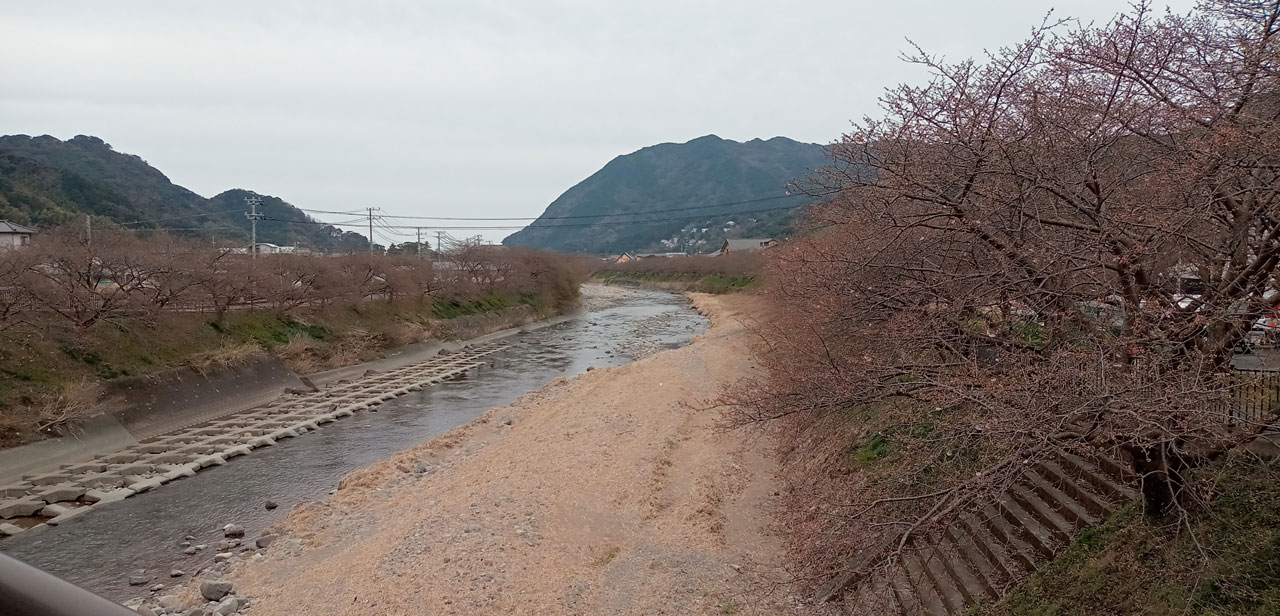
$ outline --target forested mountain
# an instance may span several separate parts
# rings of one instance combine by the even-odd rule
[[[66,141],[49,136],[12,135],[0,137],[0,218],[39,228],[63,223],[86,214],[105,217],[117,222],[152,221],[131,226],[138,229],[164,227],[182,234],[213,238],[223,241],[248,242],[250,222],[244,214],[246,190],[230,190],[208,199],[172,182],[165,175],[137,156],[120,153],[99,138],[81,135]],[[265,220],[258,224],[258,241],[328,250],[359,250],[368,246],[364,236],[313,223],[307,215],[279,198],[264,196],[261,210],[271,219],[305,222],[296,224]]]
[[[776,236],[788,232],[795,207],[809,202],[804,196],[787,196],[787,185],[825,162],[823,146],[777,137],[765,141],[756,139],[743,143],[708,135],[682,144],[664,143],[617,157],[594,174],[559,196],[534,223],[506,238],[502,243],[569,252],[610,253],[631,250],[706,252],[718,249],[723,238]]]

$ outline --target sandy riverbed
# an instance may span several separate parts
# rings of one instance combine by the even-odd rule
[[[751,307],[752,297],[697,295],[695,305],[712,319],[712,328],[684,348],[664,351],[627,365],[595,370],[570,381],[560,380],[505,407],[495,408],[474,422],[347,476],[330,500],[299,506],[276,526],[284,535],[262,558],[237,565],[229,575],[239,593],[252,598],[251,614],[689,614],[814,613],[781,584],[779,541],[769,525],[768,502],[775,489],[774,466],[760,437],[744,430],[722,431],[718,411],[698,409],[721,388],[756,371],[740,316]]]

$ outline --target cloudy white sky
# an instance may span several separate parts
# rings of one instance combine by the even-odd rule
[[[776,0],[511,1],[329,0],[187,2],[126,0],[0,0],[0,134],[98,135],[118,150],[139,155],[180,184],[208,197],[234,186],[279,196],[301,207],[332,211],[379,207],[388,215],[535,216],[556,197],[618,155],[660,142],[681,142],[710,133],[737,141],[781,135],[818,144],[833,141],[855,120],[877,112],[877,98],[886,86],[923,77],[898,59],[909,39],[954,60],[1021,40],[1048,12],[1102,22],[1126,4],[1118,0],[863,0],[787,2]],[[1166,0],[1176,12],[1190,10],[1195,0]],[[494,241],[507,232],[487,232]]]

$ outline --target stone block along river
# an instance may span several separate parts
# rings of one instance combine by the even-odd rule
[[[0,542],[0,551],[116,601],[146,595],[155,585],[175,586],[212,563],[225,523],[242,525],[252,538],[298,503],[326,497],[345,474],[477,418],[491,407],[502,406],[560,376],[573,377],[591,368],[623,364],[661,349],[681,346],[709,325],[681,295],[659,291],[590,285],[584,289],[584,309],[570,320],[501,339],[503,349],[483,357],[480,367],[385,402],[374,412],[362,412],[197,473],[71,519],[55,527],[41,526]],[[186,546],[209,546],[190,555]],[[268,500],[279,505],[271,511],[263,506]],[[183,571],[183,577],[170,578],[173,570]]]

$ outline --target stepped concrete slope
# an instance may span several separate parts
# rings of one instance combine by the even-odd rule
[[[1137,476],[1125,465],[1109,457],[1097,455],[1087,458],[1060,451],[1052,461],[1044,461],[1027,468],[1003,494],[977,511],[964,514],[936,536],[922,537],[909,542],[898,561],[870,571],[854,571],[833,581],[823,590],[822,598],[840,597],[849,611],[856,613],[892,613],[943,615],[961,615],[974,606],[993,603],[1068,545],[1077,531],[1102,521],[1117,508],[1139,497]]]
[[[303,382],[276,357],[263,355],[240,365],[214,367],[206,370],[189,367],[176,368],[152,375],[122,378],[106,383],[102,404],[95,415],[62,436],[0,451],[0,486],[12,483],[24,475],[57,468],[61,465],[88,460],[99,454],[119,450],[145,439],[269,402],[291,387],[301,387]]]
[[[382,372],[370,370],[357,380],[339,380],[328,388],[284,395],[270,403],[137,440],[134,444],[83,461],[63,464],[56,470],[23,475],[21,479],[0,486],[0,519],[20,522],[0,522],[0,537],[16,534],[28,527],[41,524],[55,525],[99,506],[159,487],[169,481],[194,475],[198,470],[222,464],[254,449],[315,430],[321,425],[372,408],[388,400],[459,375],[482,365],[484,357],[506,347],[492,342],[445,355],[440,355]],[[154,433],[157,422],[144,421],[145,429]]]

